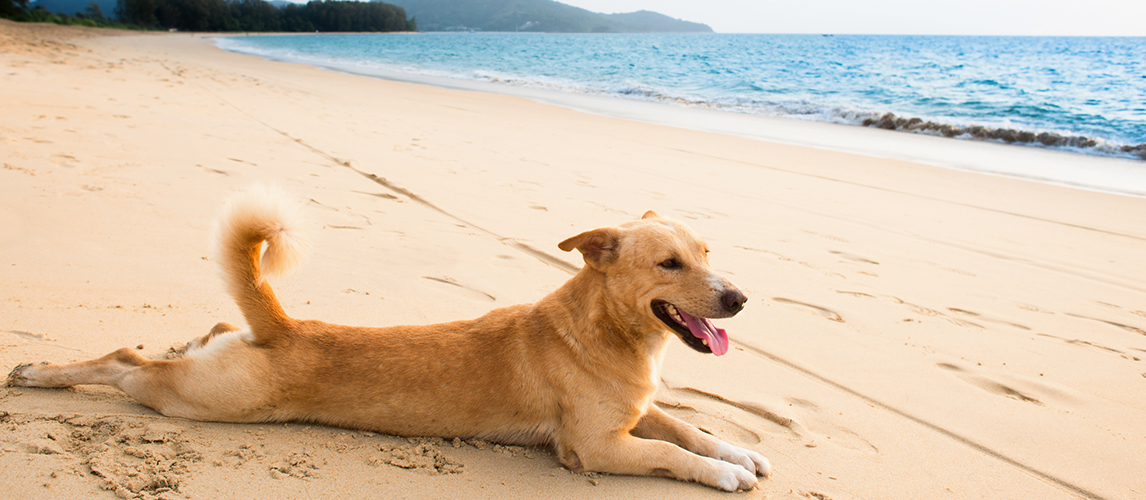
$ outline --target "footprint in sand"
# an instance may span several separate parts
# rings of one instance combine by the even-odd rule
[[[913,312],[921,315],[940,318],[958,326],[972,328],[987,329],[984,326],[974,322],[958,318],[954,318],[947,315],[940,311],[922,306],[904,302],[903,305],[907,307]],[[956,309],[951,309],[954,311],[960,311],[972,317],[981,318],[978,314]]]
[[[763,432],[767,432],[762,427],[750,425],[753,420],[745,417],[728,416],[728,410],[745,412],[779,428],[782,432],[798,437],[804,436],[806,431],[800,423],[766,407],[762,404],[751,402],[733,401],[716,394],[686,386],[674,387],[666,385],[658,394],[657,404],[669,413],[693,424],[710,433],[714,429],[720,429],[725,436],[741,443],[756,444],[761,442],[760,433],[745,425],[753,427]]]
[[[704,412],[691,405],[680,403],[670,403],[659,400],[655,403],[667,413],[692,425],[709,434],[717,435],[728,441],[750,445],[755,445],[762,441],[759,434],[741,425],[733,420],[712,415]]]
[[[353,192],[370,196],[390,200],[398,200],[398,197],[388,193],[374,193],[359,191],[351,190]]]
[[[226,176],[230,176],[229,172],[222,170],[206,167],[198,163],[196,166],[210,173],[218,174]]]
[[[1033,381],[1023,380],[1016,377],[1007,377],[1014,379],[1007,383],[1000,382],[993,377],[978,373],[951,363],[937,363],[937,367],[954,373],[957,377],[971,385],[993,394],[1040,406],[1046,406],[1045,401],[1052,399],[1071,401],[1075,399],[1061,390],[1054,389],[1048,385]]]
[[[918,305],[904,302],[903,305],[909,308],[913,312],[921,315],[935,317],[944,316],[943,313],[933,309]]]
[[[773,297],[772,300],[779,303],[795,305],[811,311],[824,318],[835,322],[844,323],[845,321],[839,313],[823,307],[789,299],[781,297]]]
[[[809,234],[826,239],[832,241],[842,243],[850,243],[850,241],[842,238],[831,235],[827,235],[805,230],[804,233]]]
[[[426,283],[431,284],[440,289],[448,292],[468,299],[486,302],[490,302],[497,301],[495,297],[487,293],[459,283],[451,277],[442,277],[422,276]]]
[[[772,251],[760,249],[749,247],[734,245],[734,248],[755,252],[767,254],[771,255],[782,261],[791,261],[794,260],[790,258]]]
[[[727,217],[727,215],[719,212],[701,211],[693,211],[678,209],[676,211],[681,217],[692,220],[712,219],[716,217]]]
[[[1030,304],[1015,302],[1015,305],[1020,309],[1026,311],[1033,312],[1037,312],[1047,314],[1054,314],[1053,312],[1045,311],[1037,306]]]
[[[1141,361],[1141,358],[1130,353],[1117,349],[1105,346],[1085,340],[1079,339],[1068,339],[1048,334],[1041,333],[1037,333],[1036,336],[1050,338],[1058,340],[1068,344],[1090,348],[1109,353],[1116,354],[1121,358],[1133,361]],[[1146,350],[1131,348],[1129,349],[1146,352]]]
[[[773,256],[779,260],[785,262],[793,262],[807,268],[820,272],[824,275],[830,277],[847,279],[844,275],[821,267],[806,261],[799,261],[775,252],[749,247],[735,245],[734,248],[761,253]],[[867,274],[873,276],[877,275],[860,271],[861,274]]]
[[[236,158],[228,157],[227,159],[234,162],[248,164],[254,166],[258,166],[257,164],[246,160]]]
[[[937,310],[914,304],[904,302],[903,305],[907,307],[913,312],[920,315],[940,318],[958,326],[985,329],[985,327],[973,322],[956,318],[952,318]]]
[[[985,316],[979,313],[959,308],[948,307],[947,310],[957,314],[976,318],[982,321],[1007,325],[1019,329],[1028,331],[1032,329],[1024,325],[1001,319]]]
[[[1136,327],[1116,322],[1097,318],[1070,313],[1065,313],[1066,315],[1103,323],[1120,328],[1133,333],[1146,336],[1146,330],[1141,329]]]
[[[781,410],[772,409],[763,404],[753,402],[731,400],[722,396],[690,387],[683,386],[675,388],[670,388],[668,392],[683,402],[689,402],[702,410],[691,407],[687,408],[703,414],[703,407],[715,402],[737,409],[775,425],[796,436],[809,447],[830,444],[857,451],[879,453],[878,447],[857,433],[843,426],[840,421],[832,417],[830,412],[823,412],[820,406],[810,401],[798,398],[788,398],[789,406]],[[726,422],[741,428],[745,432],[752,431],[722,417],[721,422]],[[743,418],[735,418],[740,422],[750,421]]]
[[[838,251],[829,251],[829,253],[833,254],[845,259],[864,264],[879,265],[880,263],[860,256],[844,252]]]
[[[883,298],[907,308],[917,315],[940,318],[958,326],[973,328],[986,329],[984,325],[962,318],[972,318],[978,321],[1001,324],[1026,331],[1032,330],[1027,326],[1004,319],[987,316],[977,312],[965,309],[952,307],[945,308],[950,312],[960,317],[953,317],[941,311],[916,304],[908,303],[897,297],[886,295],[878,296],[858,291],[836,290],[837,293],[849,295],[859,298],[866,298],[870,299]]]
[[[78,162],[77,158],[71,155],[63,154],[54,154],[50,156],[50,161],[55,164],[66,167],[75,167]]]

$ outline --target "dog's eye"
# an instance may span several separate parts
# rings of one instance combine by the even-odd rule
[[[658,265],[662,268],[670,270],[675,270],[681,268],[681,264],[674,258],[670,258],[659,263]]]

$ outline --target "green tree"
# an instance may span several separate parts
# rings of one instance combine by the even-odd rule
[[[156,0],[117,0],[116,14],[121,22],[146,28],[157,27],[159,23],[156,13]]]
[[[407,20],[405,10],[394,5],[383,3],[366,3],[355,1],[312,1],[304,5],[291,4],[279,9],[263,0],[118,0],[116,12],[122,22],[136,26],[172,28],[187,31],[304,31],[345,32],[349,31],[372,32],[416,30],[416,20]]]
[[[282,13],[272,5],[262,0],[239,0],[230,3],[231,17],[236,18],[240,31],[282,31]]]
[[[99,21],[106,21],[105,15],[101,7],[97,1],[93,0],[88,5],[84,10],[84,14],[87,18]]]

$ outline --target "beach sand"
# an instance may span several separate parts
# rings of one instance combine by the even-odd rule
[[[650,209],[687,222],[709,241],[713,265],[747,292],[752,301],[736,318],[718,321],[733,341],[727,356],[703,356],[676,342],[669,348],[657,401],[671,413],[723,439],[769,456],[776,472],[754,492],[730,494],[668,479],[570,473],[545,449],[504,447],[488,443],[403,438],[299,424],[231,425],[164,418],[111,388],[0,389],[0,490],[6,498],[513,498],[574,497],[610,498],[1131,499],[1146,493],[1146,200],[877,158],[602,117],[521,98],[366,78],[224,52],[199,35],[130,33],[0,22],[0,367],[6,370],[26,361],[81,361],[127,346],[156,358],[223,321],[243,323],[208,257],[210,229],[223,200],[253,183],[274,181],[310,201],[314,254],[298,272],[272,282],[291,316],[360,325],[428,323],[475,317],[495,307],[533,301],[559,286],[582,261],[555,244],[584,230],[630,221]]]

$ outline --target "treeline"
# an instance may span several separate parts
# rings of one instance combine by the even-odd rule
[[[265,32],[374,32],[417,31],[416,20],[407,18],[404,8],[381,2],[334,1],[312,1],[304,5],[288,4],[280,8],[262,0],[118,0],[114,20],[107,19],[97,3],[92,1],[83,12],[77,12],[74,17],[50,12],[40,5],[29,9],[27,0],[0,0],[0,17],[29,22],[53,22],[59,24],[76,24],[107,27],[231,32],[238,31]]]
[[[90,2],[82,12],[76,12],[74,16],[61,13],[52,12],[39,3],[29,10],[27,0],[0,0],[0,17],[21,22],[46,23],[53,23],[61,25],[77,25],[82,26],[127,29],[139,29],[138,27],[126,25],[106,17],[98,3],[94,1]]]
[[[116,14],[121,22],[147,27],[159,27],[184,31],[208,31],[361,32],[417,31],[414,19],[407,20],[404,8],[380,2],[365,3],[354,1],[312,1],[304,5],[291,4],[278,8],[262,0],[118,0]]]

